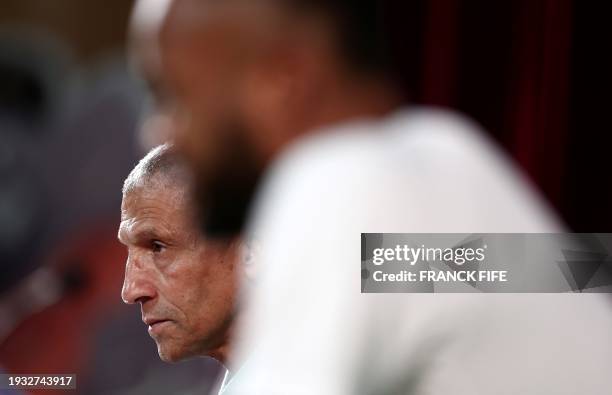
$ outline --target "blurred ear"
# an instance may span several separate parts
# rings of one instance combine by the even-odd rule
[[[290,61],[279,54],[268,54],[260,57],[256,63],[246,71],[244,77],[242,110],[249,123],[254,129],[269,132],[276,129],[276,124],[284,122],[283,118],[287,115],[287,111],[291,111],[290,107],[291,94],[295,93],[293,88],[296,76]]]
[[[273,138],[281,137],[274,135],[290,132],[296,121],[300,121],[303,113],[316,103],[316,99],[320,94],[323,72],[326,66],[316,48],[309,44],[305,44],[298,39],[292,40],[287,39],[277,46],[268,50],[259,56],[253,67],[249,67],[245,74],[243,101],[243,112],[252,126],[258,130],[266,132],[266,138]]]
[[[248,284],[248,286],[252,285],[256,281],[258,269],[257,255],[258,257],[258,250],[259,252],[257,241],[252,238],[246,240],[240,239],[238,249],[239,258],[243,276]]]

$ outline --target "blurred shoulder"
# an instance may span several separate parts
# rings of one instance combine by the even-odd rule
[[[489,139],[480,127],[468,118],[451,111],[422,107],[400,109],[385,117],[377,119],[359,119],[313,131],[290,146],[274,164],[270,173],[271,178],[279,178],[286,177],[296,182],[311,177],[323,181],[333,175],[352,175],[378,169],[387,171],[389,166],[395,166],[399,160],[405,165],[435,163],[451,159],[455,160],[474,157],[482,159],[482,155],[491,156],[503,156],[500,150]],[[410,171],[411,167],[402,167],[403,171]]]
[[[554,214],[530,182],[505,154],[476,123],[465,117],[445,110],[418,107],[401,109],[383,118],[357,120],[315,131],[290,146],[272,166],[260,194],[256,212],[266,218],[273,218],[267,213],[284,213],[314,223],[329,215],[338,220],[358,217],[355,227],[401,232],[413,231],[484,232],[531,232],[554,231],[560,228]]]

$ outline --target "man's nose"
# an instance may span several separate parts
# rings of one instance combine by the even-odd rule
[[[143,303],[156,297],[156,290],[153,284],[148,277],[147,271],[135,264],[134,261],[128,258],[121,295],[123,302],[127,304]]]

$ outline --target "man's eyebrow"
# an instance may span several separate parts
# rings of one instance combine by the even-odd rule
[[[130,231],[124,230],[121,227],[118,235],[121,242],[125,244],[132,243],[136,243],[148,240],[156,240],[167,241],[171,238],[171,234],[167,231],[153,227],[149,226],[137,226]]]
[[[136,239],[164,239],[169,238],[168,232],[157,228],[147,226],[142,228],[136,228],[133,237]]]

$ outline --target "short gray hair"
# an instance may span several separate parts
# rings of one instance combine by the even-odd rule
[[[190,174],[187,167],[182,158],[176,151],[173,145],[169,143],[165,143],[154,148],[145,155],[128,175],[124,182],[122,192],[124,196],[133,190],[139,187],[150,185],[154,182],[161,182],[176,185],[186,189],[190,182]]]

